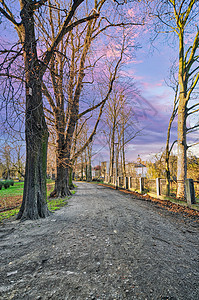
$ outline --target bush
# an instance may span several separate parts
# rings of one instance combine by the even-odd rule
[[[4,181],[3,185],[4,183],[4,188],[6,189],[10,187],[10,182],[8,181]]]
[[[0,190],[1,190],[3,186],[3,182],[1,180],[0,182]]]
[[[7,181],[10,183],[10,186],[14,186],[14,180],[12,179]]]

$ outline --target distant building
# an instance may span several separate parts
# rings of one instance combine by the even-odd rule
[[[93,168],[93,177],[98,178],[101,176],[101,167],[102,166],[98,165],[97,166]]]
[[[108,172],[107,167],[107,162],[105,161],[103,162],[101,162],[101,177],[104,178],[106,177],[104,176],[106,176]]]
[[[137,161],[135,162],[133,162],[126,164],[126,170],[127,176],[136,177],[146,177],[147,172],[147,168],[146,165],[143,164],[139,155],[138,156]]]
[[[146,177],[147,172],[147,168],[146,165],[145,165],[141,163],[137,164],[139,163],[135,163],[134,166],[136,174],[138,177]]]

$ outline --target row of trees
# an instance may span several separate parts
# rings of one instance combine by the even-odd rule
[[[178,184],[177,195],[178,198],[186,198],[185,181],[187,177],[187,151],[194,143],[188,145],[187,140],[187,134],[196,131],[199,127],[199,123],[197,119],[193,126],[188,126],[190,117],[196,116],[199,111],[199,106],[197,88],[199,77],[199,69],[198,65],[199,59],[199,30],[197,22],[199,13],[198,1],[181,1],[170,0],[166,1],[147,1],[147,8],[151,16],[152,29],[158,35],[166,35],[167,39],[172,38],[172,42],[175,43],[178,53],[177,63],[175,62],[174,66],[171,70],[171,84],[175,92],[173,109],[169,123],[166,144],[166,149],[164,157],[164,165],[162,165],[161,174],[166,168],[167,190],[167,195],[170,195],[170,187],[171,171],[170,167],[172,158],[170,157],[173,147],[177,142],[177,151],[178,151],[176,167],[177,171],[177,180]],[[110,151],[110,176],[113,176],[113,164],[115,160],[118,166],[118,158],[120,150],[122,159],[125,163],[124,154],[124,138],[121,133],[125,130],[118,131],[122,124],[121,119],[121,113],[122,107],[120,94],[118,95],[109,112],[108,127],[111,128],[111,133],[108,134],[108,139]],[[178,138],[170,143],[170,138],[173,121],[177,117],[177,128]],[[125,108],[125,124],[128,124],[126,111],[130,111]],[[133,138],[137,134],[133,129],[132,134],[129,139]],[[123,162],[123,173],[125,177],[125,165]],[[197,140],[194,145],[198,142]]]
[[[188,114],[197,111],[197,103],[188,107],[189,100],[198,82],[197,52],[198,48],[198,27],[194,41],[189,48],[185,35],[197,14],[197,1],[136,1],[125,3],[116,1],[110,2],[103,0],[89,2],[78,0],[68,3],[56,0],[19,0],[14,1],[16,7],[4,0],[0,0],[0,12],[2,16],[2,24],[11,24],[18,35],[18,40],[7,50],[8,40],[3,41],[0,53],[2,58],[0,64],[4,87],[2,111],[6,114],[8,123],[19,127],[21,116],[25,115],[26,160],[23,200],[18,219],[45,217],[49,215],[46,200],[46,176],[48,140],[50,131],[56,151],[56,177],[55,188],[51,196],[62,197],[71,194],[69,190],[71,169],[79,157],[83,157],[84,153],[88,152],[88,157],[91,157],[90,145],[95,135],[102,115],[106,106],[105,122],[108,129],[104,133],[110,149],[111,166],[113,170],[114,152],[118,158],[120,152],[124,175],[125,173],[125,145],[140,132],[132,121],[134,117],[133,111],[128,104],[128,98],[118,82],[118,73],[127,53],[129,56],[128,46],[133,44],[133,28],[143,24],[143,15],[136,4],[142,5],[146,3],[153,16],[152,20],[157,20],[156,29],[160,32],[160,24],[170,28],[179,37],[179,67],[177,83],[179,92],[177,96],[178,102],[178,147],[179,151],[178,160],[178,197],[185,196],[184,182],[186,177],[186,153],[187,149],[186,138],[186,121]],[[84,125],[89,123],[89,129],[83,134]],[[129,12],[134,8],[133,14]],[[170,150],[168,145],[168,158]]]
[[[104,0],[88,3],[82,0],[67,3],[60,1],[41,0],[37,1],[27,0],[15,1],[15,7],[5,1],[1,0],[0,12],[4,17],[1,22],[9,21],[17,32],[19,41],[9,49],[2,47],[1,76],[8,79],[4,82],[4,97],[6,104],[4,109],[8,113],[8,106],[12,101],[16,108],[15,114],[19,117],[19,111],[25,112],[26,161],[23,201],[18,217],[22,219],[44,217],[49,215],[46,200],[46,165],[49,129],[55,131],[57,176],[53,195],[62,197],[69,194],[69,175],[72,165],[78,156],[87,148],[96,132],[104,107],[112,91],[126,47],[127,36],[124,30],[135,25],[127,13],[124,22],[124,13],[116,2],[108,3]],[[103,66],[105,81],[102,87],[98,86],[97,97],[98,101],[86,103],[84,84],[93,84],[94,68],[99,68]],[[85,119],[91,118],[94,110],[98,110],[98,116],[93,124],[93,129],[82,147],[77,149],[76,142]],[[109,35],[114,37],[114,47],[97,47],[96,40],[103,33],[104,44],[111,41]],[[20,84],[25,85],[25,102],[23,98],[23,94],[19,88]],[[18,108],[15,102],[18,95]],[[118,28],[114,34],[112,28]]]
[[[166,157],[165,157],[167,185],[167,195],[170,195],[170,171],[169,164],[170,154],[175,143],[177,142],[178,159],[177,160],[177,180],[178,184],[177,195],[178,198],[186,198],[185,181],[187,177],[187,149],[193,145],[187,145],[187,134],[196,130],[199,128],[199,123],[197,120],[193,126],[188,126],[188,118],[199,111],[198,95],[195,91],[199,80],[199,68],[198,64],[199,60],[199,28],[197,23],[199,12],[199,1],[195,0],[189,1],[181,1],[169,0],[159,4],[157,10],[156,16],[160,22],[162,29],[169,34],[173,33],[178,42],[178,70],[176,67],[172,72],[174,83],[175,96],[172,114],[169,122],[166,146]],[[178,123],[177,127],[178,137],[170,146],[170,133],[172,124],[177,114],[178,119]]]
[[[156,178],[166,178],[165,161],[165,151],[162,153],[157,154],[152,157],[151,161],[147,161],[143,163],[147,166],[147,177],[155,179]],[[187,172],[188,178],[192,178],[195,181],[199,181],[199,158],[192,154],[189,154],[187,158]],[[170,157],[170,163],[169,167],[170,171],[170,179],[176,182],[177,182],[177,162],[178,158],[175,154],[171,154]]]
[[[25,174],[25,154],[23,150],[23,146],[21,144],[17,144],[14,146],[9,145],[11,144],[6,143],[5,145],[1,147],[0,152],[0,178],[6,179],[9,180],[10,178],[14,178],[23,179]]]

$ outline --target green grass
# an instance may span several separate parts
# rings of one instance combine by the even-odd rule
[[[11,218],[11,217],[16,215],[19,211],[19,208],[15,208],[17,209],[14,209],[3,212],[0,213],[0,222],[4,221],[3,220]]]
[[[12,196],[21,196],[23,193],[23,189],[24,183],[22,182],[16,182],[15,181],[14,186],[11,186],[7,189],[6,189],[3,187],[0,191],[0,198],[6,197],[7,196],[11,197]]]
[[[68,197],[64,198],[51,199],[47,201],[48,203],[48,207],[50,211],[55,211],[60,209],[60,208],[65,206],[66,204],[67,206],[68,200],[67,202],[68,198]]]
[[[51,211],[55,211],[61,209],[59,208],[63,207],[68,204],[68,201],[67,200],[71,197],[69,196],[68,196],[64,198],[58,198],[54,199],[52,198],[47,200],[49,210]],[[71,190],[71,193],[72,195],[75,194],[76,191],[75,190]]]
[[[6,197],[22,196],[23,194],[23,189],[24,183],[22,182],[15,182],[14,186],[12,186],[8,189],[4,189],[0,190],[0,200]],[[67,205],[69,197],[64,197],[66,198],[58,198],[54,199],[52,198],[47,200],[49,210],[53,212],[60,209],[61,208],[66,205]],[[19,208],[15,208],[15,209],[8,210],[4,212],[0,212],[0,222],[1,222],[6,219],[8,219],[14,216],[19,212]],[[50,180],[47,180],[48,187],[50,185],[51,188],[47,191],[47,196],[48,198],[50,194],[53,190],[54,186],[54,181]],[[74,193],[77,191],[73,190],[71,192],[72,194],[76,194]]]

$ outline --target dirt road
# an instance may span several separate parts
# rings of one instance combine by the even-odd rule
[[[114,190],[88,183],[78,183],[77,193],[69,200],[69,204],[46,219],[21,223],[17,221],[4,223],[0,228],[0,299],[20,299],[34,300],[38,299],[75,300],[94,299],[98,300],[119,299],[164,299],[195,300],[199,299],[199,224],[183,216],[174,214],[152,203],[138,199],[134,199],[132,195],[127,195]]]

